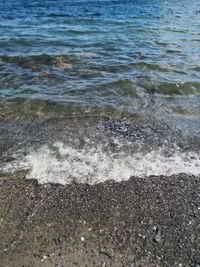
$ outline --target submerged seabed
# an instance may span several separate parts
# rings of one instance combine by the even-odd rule
[[[79,115],[90,114],[127,116],[127,114],[136,115],[152,115],[157,119],[191,132],[199,134],[200,130],[199,116],[200,117],[199,28],[200,14],[198,1],[183,0],[179,1],[174,0],[164,1],[157,0],[115,1],[41,1],[37,0],[25,2],[8,0],[0,2],[0,110],[1,118],[11,118],[34,115],[39,118],[51,115],[59,116],[60,114],[69,115],[74,113]]]

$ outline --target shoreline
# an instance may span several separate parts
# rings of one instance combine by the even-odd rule
[[[39,185],[36,180],[26,180],[23,171],[9,175],[1,175],[0,180],[0,263],[0,267],[29,266],[132,266],[200,266],[200,193],[200,181],[198,177],[182,174],[169,177],[160,176],[156,177],[140,178],[132,177],[128,181],[117,183],[110,181],[92,186],[85,184],[75,184],[63,186],[56,184]]]

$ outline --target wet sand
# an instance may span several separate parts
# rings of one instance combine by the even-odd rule
[[[177,176],[165,177],[151,177],[144,179],[133,177],[128,181],[116,183],[110,181],[92,186],[85,184],[75,184],[63,186],[56,184],[39,185],[35,180],[25,180],[25,172],[19,172],[14,174],[0,177],[0,267],[17,267],[70,266],[135,266],[192,266],[196,267],[200,266],[200,182],[199,178],[182,174]]]

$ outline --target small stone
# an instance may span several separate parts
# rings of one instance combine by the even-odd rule
[[[158,232],[155,238],[155,241],[159,243],[161,242],[161,237],[160,232]]]
[[[81,240],[83,243],[85,240],[85,239],[82,235]]]
[[[42,259],[42,261],[46,260],[48,258],[45,254]]]

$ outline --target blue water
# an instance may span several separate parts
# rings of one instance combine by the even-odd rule
[[[0,4],[0,106],[1,118],[5,119],[23,116],[46,116],[72,113],[91,114],[106,114],[114,116],[149,116],[179,127],[199,132],[200,130],[200,1],[174,0],[165,1],[161,0],[111,1],[69,1],[31,0],[24,1],[2,0]]]

